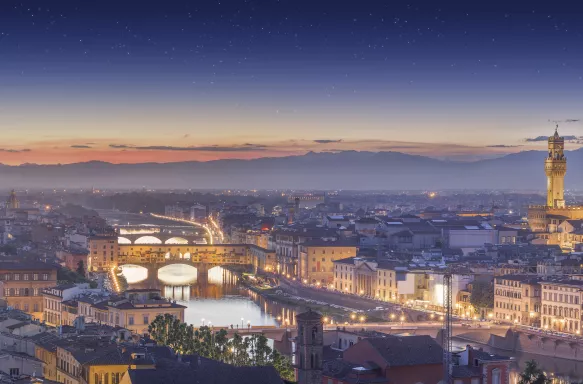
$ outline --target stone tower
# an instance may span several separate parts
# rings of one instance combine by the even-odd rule
[[[15,192],[13,188],[7,200],[6,204],[7,208],[12,209],[16,209],[20,208],[20,204]]]
[[[564,178],[567,170],[566,159],[564,155],[564,138],[559,136],[558,131],[558,124],[557,126],[554,135],[548,138],[548,156],[545,161],[545,172],[547,176],[547,206],[554,208],[565,208],[564,191]]]
[[[298,384],[322,384],[322,367],[323,345],[323,325],[322,316],[320,313],[309,310],[296,316],[298,335],[296,347],[296,363]]]

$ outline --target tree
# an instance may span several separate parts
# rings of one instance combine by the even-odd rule
[[[490,283],[485,282],[477,281],[472,284],[472,289],[470,297],[470,302],[476,310],[483,309],[493,308],[494,302],[494,292],[493,288]]]
[[[78,274],[84,277],[85,277],[85,268],[83,260],[79,260],[78,265],[77,263],[77,268],[76,270]]]
[[[538,366],[536,360],[531,360],[526,362],[526,366],[523,372],[520,374],[518,384],[550,384],[551,381]]]
[[[255,334],[243,337],[237,333],[229,340],[227,330],[221,329],[217,331],[207,326],[203,326],[195,330],[193,326],[181,322],[171,314],[157,315],[148,328],[151,338],[159,344],[168,346],[182,354],[193,354],[220,361],[237,366],[262,366],[271,365],[277,370],[283,379],[294,381],[294,371],[290,360],[273,349],[268,344],[268,340],[264,334]]]

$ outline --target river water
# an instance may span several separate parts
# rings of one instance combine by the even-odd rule
[[[176,300],[180,304],[185,305],[185,322],[198,326],[209,323],[215,326],[232,327],[242,327],[265,325],[277,325],[286,324],[295,325],[295,310],[275,302],[270,301],[238,284],[238,277],[229,270],[219,267],[214,267],[208,271],[208,277],[199,278],[195,268],[185,265],[170,265],[159,270],[157,278],[148,278],[146,270],[140,267],[127,266],[122,270],[128,281],[130,288],[153,288],[160,289],[162,296]]]
[[[159,288],[162,295],[186,306],[185,321],[196,326],[209,323],[218,327],[239,327],[288,324],[294,327],[296,309],[264,298],[240,285],[237,276],[226,269],[219,267],[208,270],[208,277],[204,276],[199,277],[195,268],[185,265],[171,265],[160,269],[157,276],[147,276],[147,270],[140,267],[125,266],[124,273],[131,288]],[[518,375],[528,360],[536,360],[549,377],[553,378],[553,384],[567,384],[583,382],[583,361],[578,361],[554,358],[529,354],[513,353],[478,345],[472,345],[490,352],[513,357],[515,361],[512,367],[511,384],[518,383]],[[116,222],[136,224],[162,224],[175,225],[175,223],[140,215],[129,215],[125,217],[120,213],[115,213]],[[466,342],[461,340],[454,340],[454,347],[460,349],[465,348]]]

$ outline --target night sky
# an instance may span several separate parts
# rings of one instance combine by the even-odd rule
[[[554,133],[554,121],[560,121],[560,133],[570,139],[570,149],[579,148],[583,91],[583,8],[575,2],[471,1],[457,2],[429,1],[330,1],[326,0],[212,1],[108,1],[18,1],[0,1],[0,163],[66,163],[91,160],[122,162],[202,160],[303,154],[307,151],[388,150],[467,160],[544,147],[544,136]]]

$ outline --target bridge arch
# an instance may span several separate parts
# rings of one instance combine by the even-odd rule
[[[137,238],[134,242],[134,244],[162,244],[162,242],[159,238],[152,236],[144,236]]]
[[[126,279],[129,284],[136,283],[140,282],[148,278],[148,269],[142,266],[133,264],[126,264],[121,266],[120,267],[123,275]]]
[[[165,244],[189,244],[189,242],[187,239],[180,237],[171,237],[165,241]]]
[[[173,285],[185,285],[193,283],[197,281],[198,275],[198,269],[192,265],[184,264],[169,264],[165,266],[158,269],[157,277],[161,281],[166,284]]]
[[[118,239],[118,244],[132,244],[131,240],[125,237],[119,236]]]

